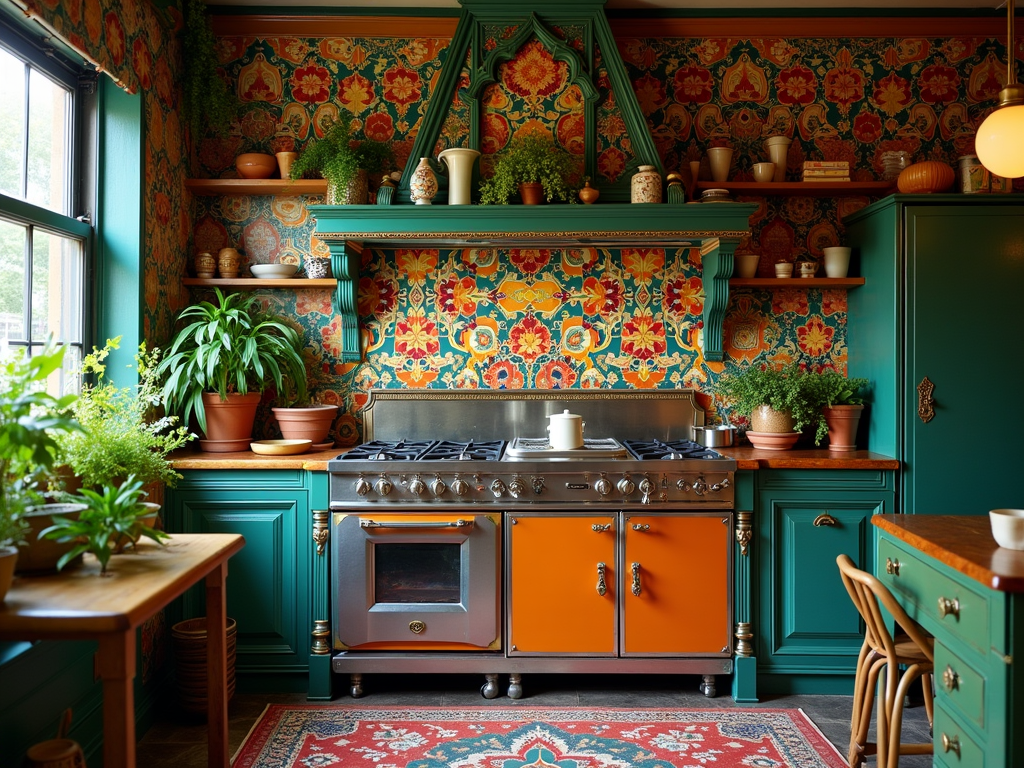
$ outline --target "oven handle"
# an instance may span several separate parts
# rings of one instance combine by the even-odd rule
[[[359,523],[360,527],[365,529],[372,528],[394,528],[435,529],[458,528],[472,527],[474,523],[473,519],[468,520],[460,518],[454,521],[442,522],[391,521],[387,522],[378,522],[371,519],[361,519]]]

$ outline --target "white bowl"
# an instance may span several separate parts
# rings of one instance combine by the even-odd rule
[[[1024,509],[996,509],[989,512],[992,533],[995,540],[1001,547],[1016,550],[1024,550]]]
[[[250,266],[250,272],[254,277],[266,279],[269,278],[290,278],[298,271],[298,265],[281,263],[275,263],[273,264],[255,264]]]

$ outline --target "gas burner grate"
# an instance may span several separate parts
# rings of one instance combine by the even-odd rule
[[[373,441],[356,446],[346,453],[340,456],[340,460],[345,461],[359,460],[382,461],[412,461],[417,459],[434,445],[436,441]]]
[[[720,454],[695,442],[687,440],[677,440],[665,442],[656,440],[625,440],[624,444],[631,454],[639,460],[668,460],[691,459],[719,459],[723,458]]]
[[[475,441],[461,442],[441,440],[420,456],[419,460],[467,461],[474,460],[495,461],[500,459],[506,443],[500,440],[490,441]]]

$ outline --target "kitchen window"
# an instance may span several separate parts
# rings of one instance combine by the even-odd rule
[[[85,91],[93,81],[82,68],[60,53],[49,39],[36,37],[5,19],[0,21],[0,238],[0,346],[25,348],[29,354],[39,351],[51,336],[66,348],[63,373],[55,374],[49,388],[56,394],[77,389],[77,381],[69,375],[79,368],[84,344],[87,287],[86,268],[92,229],[83,206],[83,190],[87,196],[92,188],[83,177],[82,169],[95,167],[84,161],[88,152],[82,137],[92,133],[81,129],[85,118],[96,119]]]

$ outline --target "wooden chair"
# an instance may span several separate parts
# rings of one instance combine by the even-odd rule
[[[910,618],[885,586],[872,575],[858,569],[847,555],[842,554],[836,559],[843,582],[866,626],[865,637],[858,659],[854,688],[854,699],[851,720],[851,738],[848,757],[849,768],[858,768],[869,755],[876,754],[878,767],[897,768],[901,754],[933,754],[932,743],[901,743],[903,705],[909,686],[920,677],[924,692],[924,702],[929,723],[933,723],[933,704],[932,683],[934,652],[934,638]],[[880,689],[877,720],[877,742],[868,742],[867,737],[874,703],[876,686]],[[882,607],[890,613],[905,633],[893,636],[885,622]],[[906,670],[901,678],[899,672],[900,665],[906,665]]]

